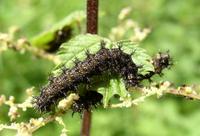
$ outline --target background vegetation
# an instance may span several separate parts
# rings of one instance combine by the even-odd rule
[[[200,84],[200,58],[199,54],[200,48],[199,44],[200,42],[200,0],[194,0],[125,0],[127,1],[120,0],[116,1],[110,0],[100,0],[99,35],[108,37],[112,27],[118,25],[117,18],[119,13],[122,8],[129,6],[133,9],[129,17],[140,24],[143,27],[149,27],[152,31],[147,38],[140,45],[145,48],[152,54],[159,50],[164,51],[169,50],[174,59],[175,64],[170,71],[165,71],[165,75],[161,80],[169,80],[177,85],[186,84]],[[200,104],[196,101],[190,101],[183,98],[169,96],[165,96],[158,100],[150,99],[137,107],[126,109],[101,109],[95,110],[93,114],[92,135],[116,136],[120,135],[161,136],[196,136],[200,135],[199,123],[200,121]],[[20,35],[30,38],[42,31],[49,28],[58,21],[61,20],[71,12],[78,10],[85,10],[85,1],[81,0],[39,0],[0,0],[0,32],[7,32],[10,27],[15,26],[21,28]],[[54,64],[45,60],[35,58],[28,53],[23,54],[10,50],[0,54],[0,94],[11,95],[15,96],[17,102],[22,101],[25,96],[24,89],[34,86],[39,87],[44,84]],[[70,135],[79,135],[81,123],[79,115],[76,115],[72,118],[70,114],[65,114],[65,121]],[[35,136],[41,136],[43,135],[54,136],[59,134],[61,128],[55,123],[50,123],[35,133]],[[0,123],[4,123],[9,121],[7,114],[8,109],[6,106],[0,109]],[[37,117],[34,111],[30,111],[19,120],[25,120],[30,117]],[[0,135],[14,135],[13,131],[3,130]],[[160,80],[159,77],[154,80]]]

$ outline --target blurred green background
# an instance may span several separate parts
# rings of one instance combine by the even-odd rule
[[[176,85],[187,84],[200,84],[200,45],[200,0],[100,0],[99,35],[107,37],[112,27],[117,26],[117,16],[122,8],[129,6],[133,9],[129,17],[138,22],[143,27],[148,27],[152,28],[152,32],[141,44],[151,55],[159,51],[163,51],[170,50],[170,53],[173,57],[175,64],[171,70],[165,71],[165,75],[161,80],[168,80],[172,82]],[[197,101],[193,101],[178,97],[168,95],[159,99],[152,98],[137,107],[126,109],[98,109],[93,112],[92,131],[92,136],[200,136],[200,130],[199,124],[200,120],[200,103]],[[70,13],[77,10],[85,10],[86,0],[0,0],[0,32],[7,32],[11,26],[18,26],[21,30],[21,35],[30,38],[49,28],[58,21],[61,20]],[[29,87],[34,86],[38,88],[44,84],[51,70],[54,66],[52,62],[35,58],[28,53],[22,54],[10,50],[0,54],[0,94],[4,94],[8,96],[12,95],[16,97],[17,102],[23,101],[25,93],[24,90]],[[79,135],[81,120],[78,114],[72,118],[70,113],[65,115],[65,122],[69,131],[69,135],[74,136]],[[45,135],[52,136],[56,136],[60,134],[61,127],[56,123],[51,123],[36,132],[34,136],[41,136]],[[8,107],[0,107],[0,123],[6,123],[10,119],[7,117]],[[31,111],[17,121],[25,121],[31,117],[39,117]],[[14,131],[3,130],[0,135],[5,136],[14,135]]]

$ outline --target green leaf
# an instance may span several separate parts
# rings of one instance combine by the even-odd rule
[[[126,90],[125,85],[123,81],[123,79],[119,78],[115,78],[117,79],[110,79],[109,84],[108,86],[101,87],[96,90],[101,93],[103,96],[103,102],[105,109],[108,106],[110,98],[111,98],[115,95],[119,95],[120,97],[125,98],[128,96],[129,92]]]
[[[48,30],[43,32],[36,36],[31,39],[31,44],[37,47],[45,49],[49,49],[52,45],[50,44],[54,41],[57,40],[56,38],[58,34],[59,31],[69,31],[73,30],[78,29],[77,26],[78,28],[77,24],[78,24],[85,19],[85,13],[81,11],[76,11],[78,12],[74,12],[69,15],[61,21],[56,24],[51,28]],[[70,35],[67,37],[71,37],[73,35]],[[73,34],[71,33],[70,33],[68,34]]]

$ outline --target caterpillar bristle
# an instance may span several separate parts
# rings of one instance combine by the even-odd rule
[[[50,81],[50,83],[54,82],[55,77],[52,75],[51,74],[48,78],[48,81]]]
[[[70,69],[66,68],[66,66],[63,66],[61,67],[62,73],[68,73],[66,72]]]
[[[103,40],[101,40],[100,45],[100,49],[105,49],[106,42]]]
[[[80,62],[81,62],[76,56],[74,60],[75,61],[73,61],[76,67]]]
[[[92,54],[91,54],[89,50],[87,50],[86,49],[85,54],[87,57],[88,58],[90,58]]]
[[[130,56],[133,56],[135,54],[136,50],[136,49],[130,53]]]

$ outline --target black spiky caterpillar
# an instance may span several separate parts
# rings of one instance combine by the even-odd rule
[[[35,98],[34,102],[35,104],[35,108],[42,112],[46,112],[51,111],[51,106],[56,103],[61,99],[65,97],[72,92],[78,93],[78,86],[81,84],[90,84],[92,77],[97,75],[101,75],[108,72],[112,74],[116,74],[120,75],[123,79],[127,87],[132,86],[138,86],[141,81],[145,79],[149,79],[155,74],[159,74],[165,68],[169,66],[163,64],[158,62],[163,61],[162,57],[154,60],[154,62],[158,61],[157,65],[154,65],[155,69],[159,69],[156,67],[162,67],[160,72],[155,70],[155,72],[151,72],[145,76],[139,74],[138,71],[139,66],[134,63],[131,57],[132,54],[128,54],[123,52],[120,47],[111,49],[104,48],[105,43],[103,41],[101,44],[101,49],[95,54],[91,54],[88,52],[86,52],[87,57],[84,61],[80,62],[76,61],[74,67],[70,69],[63,68],[61,74],[56,77],[50,78],[49,84],[41,89],[41,92],[39,96]],[[84,100],[76,101],[75,104],[77,106],[72,106],[72,110],[75,112],[81,112],[83,108],[91,107],[87,104],[97,104],[100,99],[98,101],[90,103]]]

